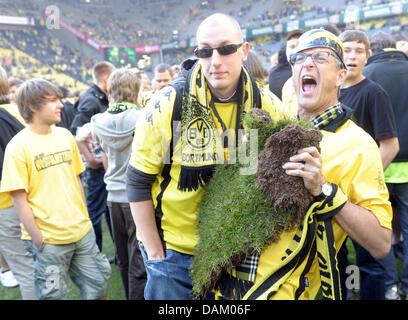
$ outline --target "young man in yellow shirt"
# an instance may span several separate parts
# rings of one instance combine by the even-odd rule
[[[17,105],[28,126],[13,137],[7,146],[5,154],[1,191],[11,193],[18,217],[23,225],[22,236],[25,248],[34,255],[34,280],[38,299],[62,299],[66,296],[67,288],[66,278],[68,274],[79,288],[84,299],[100,299],[105,297],[107,280],[110,275],[110,266],[105,256],[100,253],[96,245],[95,237],[86,207],[84,194],[79,176],[84,169],[75,140],[69,131],[55,126],[60,120],[63,105],[60,101],[60,92],[56,86],[43,79],[32,79],[22,84],[17,93]]]

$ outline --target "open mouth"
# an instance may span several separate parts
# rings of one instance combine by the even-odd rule
[[[317,81],[311,76],[305,76],[303,77],[302,78],[302,91],[306,94],[312,94],[316,88],[317,84]]]

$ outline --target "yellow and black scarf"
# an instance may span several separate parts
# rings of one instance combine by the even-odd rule
[[[185,191],[197,190],[200,186],[204,186],[212,176],[216,164],[223,163],[228,159],[228,141],[223,137],[227,129],[218,115],[212,94],[208,87],[200,63],[195,63],[189,72],[185,81],[182,100],[181,117],[181,153],[179,161],[181,162],[181,169],[178,186],[178,189]],[[236,119],[235,143],[238,143],[238,131],[241,127],[241,120],[242,112],[248,111],[252,108],[260,108],[261,106],[259,90],[254,81],[245,68],[243,67],[241,73],[236,95],[238,97]],[[222,125],[222,133],[217,129],[212,116],[212,111]]]
[[[290,275],[304,260],[307,254],[314,256],[317,255],[319,266],[323,299],[333,299],[337,300],[341,299],[341,290],[340,277],[337,262],[337,254],[334,242],[335,242],[331,220],[334,215],[341,210],[347,201],[347,197],[343,192],[336,184],[332,184],[334,189],[332,197],[328,198],[321,202],[314,202],[310,206],[303,223],[299,228],[290,246],[287,251],[287,256],[283,257],[280,264],[264,276],[263,280],[259,281],[260,285],[252,287],[245,296],[245,299],[270,299],[273,295],[286,280]],[[338,127],[351,117],[351,110],[339,102],[311,120],[312,123],[316,128],[335,132]]]
[[[266,274],[252,286],[243,298],[251,300],[258,299],[271,299],[281,286],[289,277],[298,266],[304,262],[309,254],[312,259],[310,262],[317,256],[319,265],[322,293],[323,299],[328,299],[341,300],[341,289],[339,272],[337,264],[337,255],[334,243],[334,236],[332,228],[331,219],[335,214],[341,210],[347,201],[347,197],[337,185],[333,184],[334,189],[333,196],[321,202],[316,202],[312,203],[305,217],[302,225],[300,225],[289,247],[285,252],[286,254],[277,265]],[[299,292],[296,293],[295,300],[299,296],[304,288],[300,288]]]
[[[131,109],[140,109],[137,105],[129,102],[111,102],[108,107],[107,110],[109,113],[118,113]]]

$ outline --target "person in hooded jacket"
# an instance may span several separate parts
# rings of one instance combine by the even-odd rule
[[[269,77],[269,87],[270,91],[274,93],[282,101],[282,89],[287,80],[292,76],[292,69],[289,63],[289,59],[290,55],[296,46],[297,40],[302,34],[304,31],[296,29],[288,33],[287,40],[282,44],[278,53],[278,64],[270,70]]]
[[[291,77],[292,73],[291,67],[287,59],[286,54],[286,42],[282,43],[280,49],[278,53],[278,64],[271,69],[269,73],[269,90],[275,94],[279,99],[282,99],[282,88],[286,81]]]
[[[129,161],[136,122],[139,116],[139,109],[136,105],[140,84],[137,75],[128,69],[120,69],[113,72],[109,78],[107,86],[107,90],[110,102],[106,112],[94,115],[91,120],[93,135],[100,144],[106,156],[107,166],[104,179],[108,193],[107,199],[110,212],[116,255],[116,263],[119,269],[127,300],[139,300],[143,298],[146,276],[145,268],[136,237],[136,228],[132,216],[126,194],[125,172]]]
[[[107,195],[106,186],[103,180],[105,172],[100,154],[100,147],[95,142],[88,127],[91,117],[96,114],[106,111],[109,104],[107,94],[107,82],[111,73],[116,69],[114,65],[106,61],[99,61],[92,68],[92,73],[93,83],[79,98],[74,106],[76,113],[71,124],[70,131],[75,137],[86,168],[84,175],[86,186],[87,208],[92,222],[96,237],[96,241],[99,249],[101,252],[103,247],[102,224],[102,219],[105,214],[105,217],[109,232],[112,236],[109,213],[107,205]],[[111,258],[108,259],[112,262]]]

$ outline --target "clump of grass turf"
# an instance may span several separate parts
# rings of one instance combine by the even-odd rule
[[[199,206],[198,223],[199,240],[196,255],[193,257],[190,272],[193,282],[193,295],[197,298],[205,296],[208,291],[218,287],[218,282],[223,272],[228,271],[241,262],[247,256],[254,253],[260,253],[265,246],[278,240],[281,231],[292,229],[300,219],[297,215],[294,219],[294,210],[278,208],[258,183],[256,174],[248,175],[239,174],[243,166],[239,163],[218,165],[211,180],[206,186],[202,201]],[[256,110],[243,117],[245,125],[250,129],[258,129],[258,152],[262,154],[266,142],[272,135],[280,132],[284,128],[289,125],[297,124],[306,130],[314,128],[308,123],[290,120],[283,120],[275,123],[261,110]],[[248,149],[250,142],[240,147]]]

